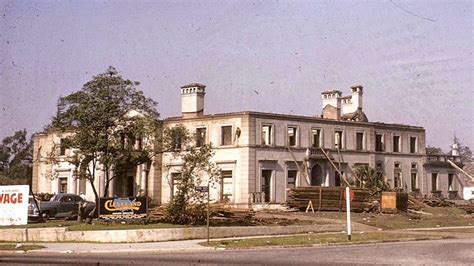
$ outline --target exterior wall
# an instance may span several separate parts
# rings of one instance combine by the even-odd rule
[[[33,192],[38,193],[49,193],[53,194],[60,193],[60,184],[63,179],[67,188],[65,192],[79,195],[84,194],[87,199],[93,201],[95,200],[95,195],[92,187],[89,181],[84,179],[78,179],[75,177],[76,171],[76,167],[68,161],[69,157],[73,156],[73,150],[66,149],[64,155],[59,155],[61,139],[71,135],[71,133],[65,133],[51,132],[47,134],[45,133],[35,134],[33,137],[34,154],[33,175],[32,179],[33,187]],[[143,185],[146,181],[146,167],[140,164],[131,175],[134,177],[134,195],[144,194]],[[96,177],[94,182],[94,186],[100,196],[104,196],[105,182],[105,174],[100,165],[96,167]],[[109,195],[114,195],[114,184],[115,180],[112,180],[109,189]],[[151,175],[148,180],[148,184],[153,186],[154,181]],[[155,172],[152,166],[149,173]],[[155,195],[152,189],[151,198]],[[56,155],[51,156],[51,152]]]

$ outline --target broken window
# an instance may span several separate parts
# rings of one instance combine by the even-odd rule
[[[233,174],[232,170],[224,170],[226,171],[221,171],[221,179],[222,177],[221,184],[221,189],[220,200],[223,202],[228,202],[232,201],[233,180]]]
[[[402,187],[402,177],[401,172],[397,172],[397,170],[394,174],[394,188],[396,188],[401,189]]]
[[[262,142],[261,140],[262,145],[272,145],[272,126],[270,125],[263,125],[262,128]]]
[[[287,188],[294,188],[295,186],[297,175],[298,171],[296,170],[288,170],[287,175]]]
[[[401,152],[400,143],[400,136],[393,136],[393,152]]]
[[[381,152],[384,150],[384,147],[383,134],[376,133],[376,145],[375,150]]]
[[[197,128],[196,131],[196,146],[199,147],[203,146],[206,142],[206,128]]]
[[[415,137],[410,137],[410,153],[416,153],[417,151],[417,138]]]
[[[289,127],[288,128],[288,146],[296,146],[297,140],[297,127],[291,126]]]
[[[182,146],[182,138],[181,134],[177,133],[178,132],[173,132],[171,143],[171,146],[172,150],[177,151],[181,150]]]
[[[432,173],[431,175],[431,179],[432,191],[436,191],[438,190],[437,185],[438,177],[438,173]]]
[[[170,192],[171,200],[173,200],[173,197],[177,194],[178,190],[179,183],[181,178],[181,173],[171,173],[171,190]]]
[[[335,130],[335,143],[334,147],[337,149],[342,149],[344,148],[343,137],[343,131],[341,131],[337,130],[336,132]]]
[[[63,156],[64,156],[66,152],[66,148],[65,139],[60,139],[60,154],[58,155]]]
[[[357,132],[356,135],[356,150],[363,150],[364,148],[364,133],[362,132]]]
[[[67,178],[65,177],[61,177],[59,178],[58,179],[58,192],[61,193],[67,193]]]
[[[454,191],[454,174],[450,173],[448,175],[448,191]]]
[[[311,132],[311,143],[313,148],[318,148],[322,146],[321,143],[321,130],[319,129],[312,129]]]
[[[270,202],[271,196],[271,188],[272,170],[262,170],[261,173],[261,190],[263,194],[263,202]]]
[[[232,126],[222,126],[221,129],[221,145],[231,145],[232,143]]]
[[[411,191],[413,191],[417,190],[417,174],[416,172],[412,172],[411,175]]]

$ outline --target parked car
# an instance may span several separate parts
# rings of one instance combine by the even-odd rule
[[[46,220],[52,218],[73,218],[77,217],[79,204],[86,204],[85,212],[90,212],[95,206],[95,202],[86,201],[78,195],[67,193],[60,193],[55,195],[48,201],[42,201],[40,204],[40,208],[44,219]]]
[[[28,220],[35,221],[39,221],[39,210],[36,205],[34,201],[33,196],[29,196],[28,205]],[[39,201],[37,201],[38,203],[39,205]]]

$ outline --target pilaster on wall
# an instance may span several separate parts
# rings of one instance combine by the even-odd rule
[[[33,193],[38,193],[39,191],[38,186],[39,186],[38,182],[39,176],[39,159],[41,158],[38,158],[39,152],[33,152],[33,156],[32,175],[32,189]],[[33,137],[33,151],[39,151],[39,139],[35,134]]]
[[[163,202],[161,201],[162,197],[162,165],[163,155],[161,154],[156,154],[154,157],[151,169],[148,175],[149,175],[147,187],[148,189],[148,194],[149,196],[155,204],[159,205]]]
[[[255,160],[256,156],[255,149],[246,147],[247,148],[241,148],[240,153],[240,175],[236,177],[240,179],[240,202],[242,203],[249,202],[250,193],[255,191]],[[250,145],[255,144],[256,134],[256,123],[255,119],[247,115],[242,117],[241,126],[242,132],[248,132],[248,140],[247,140]]]

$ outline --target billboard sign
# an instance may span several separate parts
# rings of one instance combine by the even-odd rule
[[[26,225],[28,218],[28,209],[29,187],[28,185],[15,185],[11,186],[0,186],[0,225]]]
[[[99,218],[108,219],[135,219],[146,218],[147,214],[147,198],[145,197],[115,198],[117,197],[109,197],[105,198],[100,198],[99,203]]]

